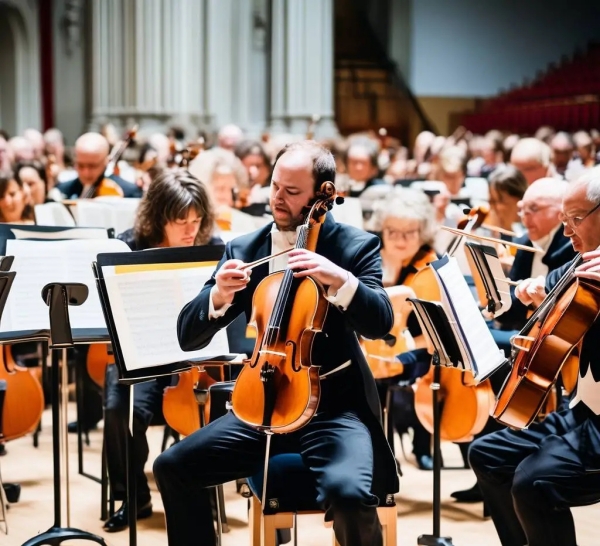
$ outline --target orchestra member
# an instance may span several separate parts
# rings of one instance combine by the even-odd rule
[[[544,142],[535,138],[523,138],[516,143],[511,151],[510,160],[511,164],[521,171],[529,184],[541,178],[554,176],[554,171],[551,164],[552,152],[551,148]]]
[[[514,224],[520,224],[521,220],[519,214],[518,203],[522,199],[527,187],[527,182],[524,176],[518,169],[511,165],[502,165],[495,169],[489,176],[489,203],[493,217],[488,218],[488,222],[503,229],[513,231],[514,229]]]
[[[359,197],[368,188],[374,185],[387,184],[384,180],[379,177],[379,169],[378,165],[379,149],[378,143],[366,137],[357,137],[350,140],[345,156],[345,162],[349,188],[348,197]]]
[[[16,165],[14,169],[14,175],[16,180],[29,189],[30,201],[32,205],[42,204],[46,202],[47,184],[46,170],[40,161],[32,161],[30,162],[21,162]]]
[[[546,546],[550,545],[576,546],[576,536],[571,507],[597,503],[600,499],[600,361],[596,344],[600,333],[600,319],[595,319],[589,326],[579,353],[579,376],[575,393],[568,409],[551,413],[542,421],[533,423],[525,430],[504,429],[475,440],[469,450],[470,463],[477,476],[486,503],[503,546]],[[569,185],[562,202],[561,221],[575,251],[582,253],[583,263],[576,268],[576,276],[591,280],[597,287],[600,282],[600,197],[600,169],[594,168]],[[524,305],[540,305],[568,268],[569,263],[545,277],[530,278],[521,282],[514,292]]]
[[[163,247],[180,247],[213,244],[223,244],[221,240],[212,236],[214,225],[214,214],[210,198],[204,184],[182,169],[165,171],[152,182],[139,207],[134,227],[118,236],[133,250],[140,250]],[[128,528],[128,514],[126,500],[126,475],[127,463],[125,445],[128,428],[129,402],[129,388],[118,383],[118,372],[115,365],[107,367],[105,386],[104,433],[107,462],[111,492],[116,500],[124,501],[119,510],[104,523],[104,531],[117,532]],[[146,431],[150,424],[165,424],[162,412],[163,389],[171,384],[171,376],[144,382],[135,386],[133,410],[133,435],[135,458],[136,492],[138,519],[150,517],[152,513],[151,495],[144,469],[149,453]]]
[[[380,407],[373,378],[354,334],[372,338],[383,337],[393,324],[392,308],[381,282],[380,242],[377,237],[345,224],[337,224],[329,214],[320,230],[318,253],[299,249],[248,272],[240,269],[244,264],[295,245],[296,228],[302,223],[306,208],[323,182],[335,180],[335,162],[331,153],[313,141],[303,141],[286,146],[277,156],[271,181],[270,203],[275,223],[228,242],[225,254],[213,275],[196,298],[184,307],[178,321],[178,335],[182,350],[194,350],[207,346],[214,334],[243,312],[249,317],[255,287],[269,273],[289,266],[298,278],[310,276],[326,288],[326,298],[334,307],[327,314],[323,328],[312,346],[311,361],[321,366],[321,395],[318,408],[312,420],[295,432],[275,436],[270,449],[276,454],[289,442],[300,453],[315,479],[320,502],[326,511],[326,519],[333,519],[334,534],[342,546],[381,546],[383,538],[376,507],[389,494],[398,491],[396,466],[380,424]],[[241,422],[230,412],[166,450],[155,460],[154,473],[164,503],[169,545],[180,546],[197,545],[200,536],[204,545],[215,544],[209,487],[235,479],[253,475],[264,467],[265,434]]]
[[[260,189],[269,185],[271,173],[271,163],[268,155],[260,142],[249,140],[243,140],[237,146],[235,150],[235,154],[240,160],[248,173],[250,192],[248,196],[248,204],[262,202],[265,200]]]
[[[0,173],[0,223],[27,224],[34,224],[33,208],[30,203],[30,197],[22,182],[16,178],[11,171]]]
[[[391,199],[384,201],[382,208],[375,213],[380,223],[383,246],[381,251],[384,286],[403,287],[407,296],[413,298],[417,296],[410,286],[415,274],[429,263],[438,259],[432,245],[436,229],[435,209],[426,194],[417,190],[401,188],[396,188]],[[405,389],[393,389],[393,419],[388,420],[389,425],[394,424],[400,436],[412,427],[413,433],[413,450],[419,469],[430,470],[434,467],[431,455],[431,436],[418,419],[414,409],[414,392],[411,386]],[[377,382],[382,404],[386,402],[388,388],[399,382],[412,383],[429,370],[431,357],[426,350],[418,349],[407,352],[398,358],[406,364],[404,374]],[[410,303],[406,302],[402,308],[393,310],[408,315],[407,323],[408,331],[414,345],[424,347],[424,341],[418,345],[417,340],[423,340],[422,332]],[[392,431],[390,426],[388,437],[392,446]]]
[[[82,196],[94,197],[98,194],[100,186],[104,183],[114,191],[113,195],[119,195],[123,197],[141,197],[142,191],[136,185],[126,181],[113,174],[105,178],[105,172],[107,167],[110,148],[107,139],[99,133],[90,132],[84,134],[77,139],[74,149],[75,155],[75,167],[78,177],[70,181],[59,183],[56,188],[63,199],[76,199]]]

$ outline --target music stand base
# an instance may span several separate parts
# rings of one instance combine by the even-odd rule
[[[106,546],[106,543],[104,539],[98,536],[88,532],[74,528],[51,527],[50,529],[43,533],[26,541],[22,546],[31,546],[44,545],[56,546],[67,540],[88,540]]]
[[[431,535],[422,535],[418,537],[417,544],[420,546],[453,546],[451,537],[438,537]]]

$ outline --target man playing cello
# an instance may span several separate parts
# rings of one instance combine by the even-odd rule
[[[576,546],[576,534],[570,507],[593,504],[600,501],[600,359],[597,348],[597,341],[600,335],[600,318],[596,318],[584,336],[579,359],[579,376],[575,393],[569,409],[553,413],[524,430],[503,429],[478,439],[470,446],[469,457],[502,544],[506,546]],[[600,282],[600,170],[595,167],[569,186],[563,199],[561,217],[565,235],[570,238],[574,249],[582,255],[583,261],[575,271],[575,276]],[[525,305],[542,303],[548,291],[556,284],[571,264],[567,264],[549,274],[545,284],[537,278],[524,280],[516,289],[515,294]]]
[[[253,294],[259,282],[271,272],[290,267],[297,277],[310,276],[325,287],[330,306],[323,327],[312,348],[312,363],[321,366],[321,398],[315,415],[305,426],[289,434],[273,436],[271,452],[298,451],[315,478],[318,494],[328,519],[333,519],[337,540],[344,546],[377,546],[383,543],[376,507],[398,489],[396,466],[379,421],[380,408],[374,381],[357,341],[356,334],[371,338],[383,337],[393,327],[392,307],[382,286],[382,272],[378,237],[343,224],[338,224],[328,215],[320,231],[316,252],[298,249],[256,268],[252,276],[242,266],[257,259],[294,247],[297,227],[302,223],[305,209],[322,183],[335,179],[335,162],[332,154],[311,140],[286,146],[277,156],[271,182],[270,204],[275,222],[255,232],[230,241],[216,271],[197,297],[182,310],[178,323],[179,342],[185,351],[205,347],[214,334],[243,312],[250,316]],[[264,463],[266,436],[229,413],[170,448],[156,459],[154,473],[164,503],[169,544],[173,546],[214,545],[215,541],[208,487],[256,474]]]

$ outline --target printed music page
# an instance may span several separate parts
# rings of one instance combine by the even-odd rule
[[[51,241],[16,240],[7,240],[7,254],[15,257],[12,269],[16,274],[0,325],[0,331],[7,332],[49,329],[49,309],[41,297],[42,290],[45,285],[54,282],[79,282],[87,285],[89,290],[88,298],[82,306],[69,306],[70,321],[72,329],[83,328],[106,328],[91,264],[95,261],[98,253],[129,251],[129,247],[122,241],[115,239],[99,239]]]
[[[434,268],[440,280],[445,294],[449,300],[453,316],[456,320],[472,357],[472,369],[475,380],[478,381],[488,376],[505,362],[505,355],[497,346],[491,334],[455,259],[449,258],[448,263],[438,268]]]
[[[125,365],[129,371],[210,356],[216,357],[229,354],[229,347],[226,329],[219,331],[208,346],[201,350],[186,352],[181,350],[177,335],[177,319],[182,308],[198,294],[215,269],[215,264],[206,265],[200,264],[153,264],[138,267],[120,266],[102,268],[113,317]]]
[[[108,234],[106,229],[100,228],[87,228],[83,229],[75,228],[68,228],[63,231],[34,231],[24,229],[12,228],[11,230],[16,239],[56,240],[61,239],[65,240],[78,239],[108,239]]]

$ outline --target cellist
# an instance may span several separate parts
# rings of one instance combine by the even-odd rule
[[[375,212],[377,222],[380,226],[383,246],[381,251],[384,286],[401,288],[405,292],[407,297],[417,297],[410,285],[415,274],[429,263],[436,260],[437,256],[432,246],[437,226],[435,209],[426,194],[417,190],[405,188],[396,188],[392,198],[384,201],[382,207]],[[400,435],[408,428],[413,428],[413,450],[419,469],[431,471],[433,463],[431,456],[431,436],[419,421],[414,412],[414,397],[411,390],[394,391],[394,423]],[[430,363],[430,356],[421,344],[422,350],[416,350],[418,345],[417,341],[423,338],[419,324],[413,312],[410,303],[406,302],[400,309],[394,308],[394,312],[408,315],[406,319],[410,341],[408,351],[399,358],[407,364],[402,375],[377,381],[382,404],[385,404],[388,387],[401,381],[411,382],[428,371]],[[411,411],[402,411],[401,408],[411,408]],[[388,427],[388,439],[391,432]]]
[[[600,335],[600,319],[596,319],[590,326],[584,338],[579,358],[579,375],[575,394],[568,409],[549,414],[542,422],[534,423],[524,430],[503,429],[475,440],[469,449],[469,461],[475,473],[501,542],[505,546],[546,546],[550,545],[576,546],[576,536],[571,507],[592,504],[600,501],[600,359],[597,340]],[[592,280],[596,285],[600,284],[600,203],[600,168],[594,168],[569,185],[562,202],[561,218],[565,235],[570,238],[574,249],[582,255],[583,263],[574,271],[577,277]],[[563,275],[570,263],[548,275],[544,282],[539,278],[523,280],[515,290],[515,295],[525,305],[542,303],[547,293]]]
[[[250,314],[253,294],[259,281],[273,271],[289,267],[299,279],[310,276],[325,287],[329,306],[322,333],[317,336],[311,352],[312,362],[321,366],[321,397],[315,416],[303,427],[286,435],[275,435],[270,445],[274,454],[284,449],[298,451],[315,477],[319,499],[326,511],[326,519],[332,519],[336,537],[342,546],[381,546],[384,540],[376,509],[379,500],[398,490],[396,466],[379,421],[380,410],[375,385],[354,333],[371,338],[383,337],[393,325],[392,307],[381,283],[381,262],[378,237],[347,225],[336,223],[328,214],[320,230],[316,252],[298,249],[256,268],[251,275],[240,268],[246,263],[295,246],[296,227],[301,224],[317,189],[325,182],[335,180],[335,160],[329,151],[310,140],[287,145],[277,156],[270,184],[270,201],[274,223],[231,241],[216,271],[197,297],[181,311],[178,323],[178,334],[181,348],[190,350],[206,346],[214,334],[241,313]],[[231,412],[167,449],[155,460],[154,473],[164,504],[169,545],[174,546],[216,545],[208,487],[254,474],[263,467],[266,441],[264,433],[244,424]]]

